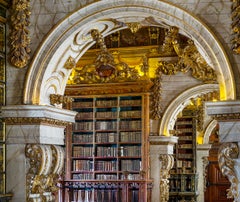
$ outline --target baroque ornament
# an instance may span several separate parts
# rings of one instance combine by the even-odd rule
[[[91,32],[92,37],[100,48],[100,51],[97,56],[93,64],[88,64],[82,67],[78,67],[74,68],[70,77],[70,84],[83,84],[106,83],[115,83],[130,82],[142,80],[146,80],[146,74],[148,70],[147,59],[145,56],[142,60],[143,60],[141,70],[138,71],[136,68],[130,67],[124,62],[120,62],[118,53],[111,54],[107,49],[103,38],[98,30],[94,29]],[[141,76],[139,71],[141,71]],[[117,58],[113,57],[116,56]]]
[[[163,202],[167,202],[169,199],[169,181],[168,179],[170,176],[169,172],[172,167],[173,167],[174,163],[174,159],[172,155],[166,154],[161,154],[159,158],[161,164],[160,177],[160,201]]]
[[[240,8],[240,1],[238,0],[232,0],[232,16],[231,14],[232,20],[232,33],[233,37],[232,42],[232,49],[235,54],[240,54]]]
[[[30,0],[13,0],[12,2],[12,6],[11,11],[12,11],[10,19],[11,21],[11,31],[9,36],[10,42],[10,46],[9,57],[10,63],[16,67],[21,68],[25,67],[28,63],[30,58],[30,55],[29,55],[31,51],[29,46],[30,46],[29,30],[28,27],[30,23],[30,22],[29,18],[31,13],[30,10]]]
[[[53,192],[57,191],[57,183],[59,178],[63,171],[64,159],[64,151],[61,146],[51,145],[27,144],[25,148],[25,153],[29,167],[26,177],[27,187],[28,192],[27,193],[27,200],[28,202],[36,200],[45,201],[53,201],[54,199]]]
[[[191,71],[193,77],[204,82],[205,83],[214,83],[217,81],[217,77],[213,68],[209,66],[205,60],[199,52],[196,47],[193,40],[189,39],[187,44],[183,49],[181,46],[179,42],[178,41],[178,28],[176,27],[171,27],[167,33],[165,37],[165,40],[162,49],[164,51],[172,52],[174,48],[174,50],[178,56],[178,62],[176,63],[172,63],[160,61],[159,63],[159,67],[164,74],[169,75],[173,75],[180,71],[181,72],[185,73],[189,71]]]
[[[240,202],[239,189],[238,185],[239,183],[237,176],[235,172],[235,167],[234,169],[235,164],[234,159],[237,159],[239,151],[238,146],[236,143],[224,143],[224,145],[223,143],[219,149],[218,156],[218,158],[219,166],[223,175],[227,177],[231,184],[230,190],[229,188],[227,191],[227,198],[233,198],[234,200],[234,202]]]
[[[53,105],[57,105],[64,104],[66,105],[72,103],[73,99],[69,97],[63,95],[57,94],[50,94],[50,104]]]

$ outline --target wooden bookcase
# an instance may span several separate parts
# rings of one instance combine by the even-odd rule
[[[184,200],[185,201],[196,201],[197,193],[198,176],[196,172],[196,119],[195,112],[191,110],[184,110],[182,118],[177,118],[175,125],[175,130],[178,137],[178,142],[175,146],[174,153],[175,160],[173,169],[170,172],[170,190],[169,197],[170,195],[169,201],[172,202]]]
[[[83,95],[85,91],[83,87],[75,96],[70,93],[76,93],[76,88],[66,90],[66,94],[74,99],[71,109],[78,112],[76,116],[76,122],[73,124],[71,133],[67,134],[66,141],[67,157],[70,161],[66,168],[66,180],[70,195],[68,200],[75,201],[80,200],[79,197],[84,201],[86,197],[97,201],[104,199],[106,201],[133,201],[140,200],[148,201],[147,197],[149,178],[149,158],[148,154],[149,148],[148,144],[149,124],[149,96],[148,92],[125,92],[124,88],[129,90],[129,88],[119,83],[118,87],[121,87],[121,93],[117,93],[110,87],[112,94],[106,92],[102,94],[101,86],[95,86],[95,94]],[[137,84],[134,88],[138,89]]]

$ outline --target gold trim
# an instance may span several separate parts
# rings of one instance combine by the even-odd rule
[[[11,19],[11,31],[9,35],[10,44],[9,59],[10,63],[16,67],[21,68],[25,67],[28,63],[30,59],[30,51],[31,53],[30,46],[29,27],[28,27],[30,23],[30,0],[25,0],[19,1],[15,0],[12,4],[12,7],[11,12],[12,10],[10,21]]]
[[[51,125],[60,126],[64,127],[70,124],[70,122],[58,120],[49,118],[31,117],[10,117],[6,118],[3,118],[7,126],[8,125]]]
[[[234,54],[240,54],[240,4],[239,0],[231,0],[232,2],[231,12],[232,22],[231,27],[232,25],[232,34],[233,38],[231,42],[232,42],[232,50]]]
[[[67,104],[72,103],[73,99],[69,97],[58,94],[50,94],[50,104],[52,105]]]
[[[65,63],[64,66],[65,69],[73,69],[76,65],[76,61],[75,63],[74,57],[73,59],[70,55],[69,57]]]

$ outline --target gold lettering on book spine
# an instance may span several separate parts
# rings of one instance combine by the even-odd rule
[[[28,27],[30,23],[30,0],[24,0],[20,1],[18,0],[14,0],[12,1],[11,14],[10,20],[11,24],[10,29],[11,29],[9,37],[10,45],[9,57],[10,63],[16,67],[21,68],[25,67],[28,63],[30,58],[30,49],[29,44],[30,46],[29,28]]]

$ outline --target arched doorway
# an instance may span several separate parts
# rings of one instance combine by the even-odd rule
[[[106,36],[116,31],[126,28],[128,22],[144,22],[149,26],[153,25],[166,27],[171,26],[177,26],[182,34],[194,40],[199,50],[211,66],[213,66],[217,73],[221,98],[222,100],[235,98],[235,92],[233,78],[230,65],[224,51],[214,35],[210,31],[200,20],[183,10],[170,4],[163,2],[135,2],[130,4],[123,2],[112,1],[107,3],[101,1],[96,3],[96,7],[92,5],[85,9],[81,9],[68,17],[59,24],[49,35],[39,49],[31,65],[25,87],[24,104],[50,105],[49,98],[50,94],[63,94],[69,76],[74,65],[89,48],[93,43],[90,36],[90,31],[93,27],[99,29],[104,36]],[[170,118],[163,125],[169,125],[174,119]],[[150,15],[154,21],[145,21]],[[115,7],[108,6],[117,4]],[[184,23],[181,18],[185,19]],[[213,54],[218,51],[217,55]],[[198,93],[202,93],[201,89]],[[85,16],[83,19],[81,16]],[[214,40],[214,46],[212,43]],[[197,94],[192,95],[196,96]]]

